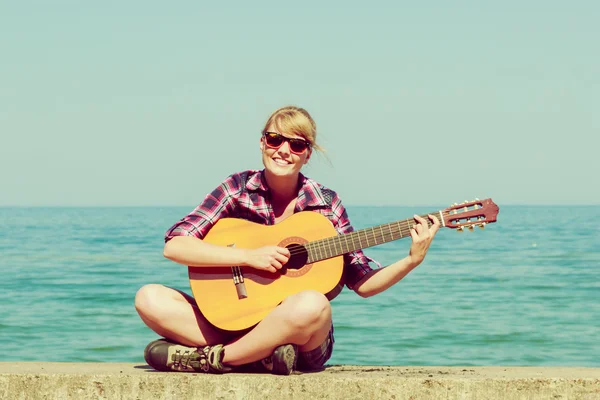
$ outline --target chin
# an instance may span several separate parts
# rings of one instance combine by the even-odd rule
[[[278,167],[274,168],[270,168],[269,170],[273,175],[278,176],[290,176],[295,175],[295,170],[291,168],[285,168]]]

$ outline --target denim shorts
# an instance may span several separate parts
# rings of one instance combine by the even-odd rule
[[[307,352],[300,352],[299,355],[296,369],[300,371],[314,371],[323,370],[325,364],[330,358],[332,354],[334,342],[334,336],[333,334],[334,330],[333,324],[325,341],[321,345],[314,349]]]

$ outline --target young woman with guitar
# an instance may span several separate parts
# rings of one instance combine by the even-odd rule
[[[333,331],[331,309],[328,298],[323,291],[291,287],[281,299],[271,299],[268,291],[258,296],[256,290],[273,288],[275,293],[282,279],[301,275],[311,267],[317,269],[305,252],[301,270],[292,268],[291,259],[302,258],[301,247],[288,246],[279,242],[251,247],[252,239],[262,244],[268,232],[257,230],[258,224],[271,228],[287,224],[291,231],[310,229],[345,234],[353,231],[345,209],[336,193],[300,173],[301,169],[319,148],[315,122],[305,109],[289,106],[277,110],[268,118],[259,142],[264,169],[233,174],[203,200],[201,204],[166,232],[164,257],[190,267],[190,277],[206,285],[193,291],[195,298],[175,289],[156,284],[145,285],[136,293],[135,306],[142,320],[156,333],[165,338],[151,342],[145,349],[145,360],[156,370],[196,371],[223,373],[262,365],[272,373],[285,375],[294,370],[320,370],[331,355],[333,347]],[[410,234],[413,240],[408,256],[386,267],[371,269],[370,261],[359,248],[339,257],[342,277],[339,281],[362,297],[373,296],[391,287],[422,262],[440,225],[437,216],[429,215],[430,221],[418,216],[411,219]],[[310,210],[308,216],[320,214],[328,220],[322,230],[312,219],[300,219],[294,214]],[[222,271],[233,277],[226,287],[218,287],[216,276]],[[208,240],[210,235],[221,237],[242,232],[248,238]],[[253,226],[230,225],[234,218],[251,221]],[[200,297],[212,305],[206,311],[200,307]],[[322,279],[317,279],[307,287],[318,287]],[[254,304],[254,308],[244,309],[244,304]],[[229,297],[240,303],[230,303]]]

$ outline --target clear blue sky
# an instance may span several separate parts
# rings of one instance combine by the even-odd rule
[[[195,205],[230,172],[261,167],[258,140],[263,123],[274,108],[291,103],[307,108],[317,122],[320,142],[328,149],[328,158],[316,157],[304,172],[339,192],[346,205],[441,205],[490,196],[499,204],[600,204],[598,148],[600,128],[600,3],[596,1],[409,2],[397,1],[209,2],[101,1],[0,1],[0,205]]]

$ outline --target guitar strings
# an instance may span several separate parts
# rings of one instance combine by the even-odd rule
[[[290,255],[294,256],[307,253],[316,255],[317,250],[322,256],[324,252],[326,256],[319,259],[324,259],[329,258],[344,254],[348,252],[362,248],[366,248],[405,237],[410,236],[411,224],[416,224],[413,218],[409,218],[405,220],[401,220],[368,228],[363,229],[346,234],[330,237],[309,242],[294,249],[290,250]],[[427,221],[429,228],[434,224],[428,217],[428,215],[437,215],[441,213],[444,220],[450,215],[457,215],[461,214],[451,214],[446,210],[438,211],[420,216]],[[376,239],[381,237],[384,239],[380,244]],[[367,242],[366,246],[362,246],[363,239]],[[383,229],[387,229],[389,233],[383,233]],[[358,247],[355,242],[358,238]],[[390,240],[386,239],[389,234]],[[378,229],[380,233],[374,232]]]
[[[324,258],[328,258],[343,254],[350,250],[350,247],[370,247],[379,244],[376,239],[380,237],[384,237],[384,242],[395,240],[410,235],[410,224],[414,223],[414,219],[407,219],[364,229],[346,234],[322,239],[307,243],[303,248],[297,248],[290,251],[291,256],[302,254],[306,252],[310,253],[319,251],[321,254],[329,252],[332,255]],[[339,249],[337,243],[341,244],[340,248],[341,254],[335,254],[331,251],[332,245],[335,247],[334,251]],[[429,228],[433,223],[429,220],[428,215],[422,215],[422,217],[427,220]],[[450,215],[447,211],[442,211],[442,217]],[[367,246],[362,246],[362,238],[367,242]],[[345,249],[341,241],[345,241],[345,245],[349,249]],[[383,233],[384,226],[389,233]],[[355,239],[358,239],[359,246],[356,246]],[[351,241],[353,246],[348,246],[348,241]],[[390,236],[390,240],[385,239],[388,234]],[[431,215],[439,214],[439,212],[435,212]],[[376,232],[377,228],[382,234]],[[370,228],[371,232],[367,232]],[[397,237],[398,233],[401,236]]]
[[[413,219],[407,219],[364,229],[347,234],[326,238],[308,243],[304,246],[308,252],[314,252],[319,251],[322,257],[324,252],[326,256],[319,259],[331,258],[360,248],[366,248],[397,239],[410,235],[410,225],[415,223]],[[380,235],[376,230],[383,232],[385,226],[390,232],[391,240],[386,239],[387,233]],[[447,211],[441,211],[444,220],[451,215],[459,215],[460,213],[456,214],[452,214]],[[428,215],[421,215],[427,222],[429,227],[434,224],[428,219]],[[300,249],[290,253],[299,254],[305,251]],[[383,236],[385,241],[379,243],[376,239]],[[367,241],[367,245],[363,247],[361,238]],[[337,255],[330,250],[333,244]],[[348,246],[348,240],[352,240],[352,246]],[[357,238],[359,242],[357,247],[355,242]],[[341,244],[339,252],[337,244]],[[430,214],[437,215],[439,211]],[[345,241],[345,245],[341,241]],[[399,237],[396,236],[400,233]]]
[[[345,247],[370,247],[379,244],[376,238],[389,236],[392,241],[410,235],[410,229],[401,227],[397,228],[388,229],[388,233],[381,235],[381,236],[376,233],[366,233],[360,232],[356,234],[353,232],[348,234],[320,240],[309,243],[303,246],[310,252],[320,251],[321,253],[326,252],[333,247],[337,250],[338,247],[344,248]],[[292,255],[299,254],[305,251],[301,249],[289,251]],[[360,246],[365,241],[367,242],[367,246]],[[355,245],[358,240],[359,246]],[[337,246],[339,242],[341,246]],[[389,241],[385,240],[382,243]],[[350,246],[349,246],[349,241],[352,246]],[[346,253],[343,250],[342,253]]]

